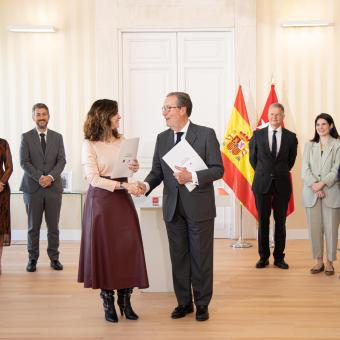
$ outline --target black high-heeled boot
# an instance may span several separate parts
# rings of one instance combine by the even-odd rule
[[[121,314],[121,315],[125,314],[126,319],[132,320],[136,320],[138,319],[138,315],[133,311],[130,300],[133,289],[131,288],[127,288],[123,289],[119,289],[117,290],[118,294],[118,298],[117,301]]]
[[[100,295],[103,300],[103,304],[105,313],[105,319],[110,322],[118,322],[118,317],[115,309],[114,300],[114,291],[108,290],[103,290],[102,288]]]

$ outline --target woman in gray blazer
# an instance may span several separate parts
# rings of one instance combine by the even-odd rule
[[[303,205],[306,209],[307,220],[312,246],[313,256],[317,261],[314,267],[309,271],[313,274],[319,273],[325,270],[325,275],[334,275],[333,261],[336,260],[336,253],[340,212],[340,188],[337,179],[337,173],[340,162],[340,144],[339,135],[336,129],[333,119],[329,114],[321,113],[315,118],[315,131],[314,138],[305,145],[302,164],[302,178],[304,182],[302,197],[302,201]],[[326,240],[327,255],[326,265],[323,260],[324,236]]]

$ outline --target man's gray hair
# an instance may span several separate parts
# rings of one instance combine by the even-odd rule
[[[272,103],[269,108],[269,110],[273,109],[274,108],[279,108],[282,112],[283,115],[285,111],[283,104],[282,106],[282,104],[277,102],[278,103]]]

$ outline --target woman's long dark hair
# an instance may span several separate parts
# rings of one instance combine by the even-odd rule
[[[329,125],[333,125],[333,126],[330,130],[330,135],[334,138],[339,138],[339,135],[335,126],[334,120],[333,120],[332,116],[326,113],[320,113],[315,119],[315,131],[313,139],[310,140],[313,142],[319,142],[320,138],[316,130],[316,126],[317,122],[319,119],[323,119],[327,121]]]
[[[84,131],[85,139],[92,141],[103,141],[107,140],[111,137],[119,138],[121,136],[116,129],[111,129],[111,117],[118,114],[118,103],[115,101],[107,99],[102,99],[94,102],[91,107],[90,111],[88,112],[86,120],[84,124]]]

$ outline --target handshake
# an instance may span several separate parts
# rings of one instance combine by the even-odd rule
[[[136,182],[127,183],[123,183],[123,187],[128,191],[128,193],[138,197],[139,196],[141,196],[145,194],[147,190],[146,184],[140,181],[136,181]]]

